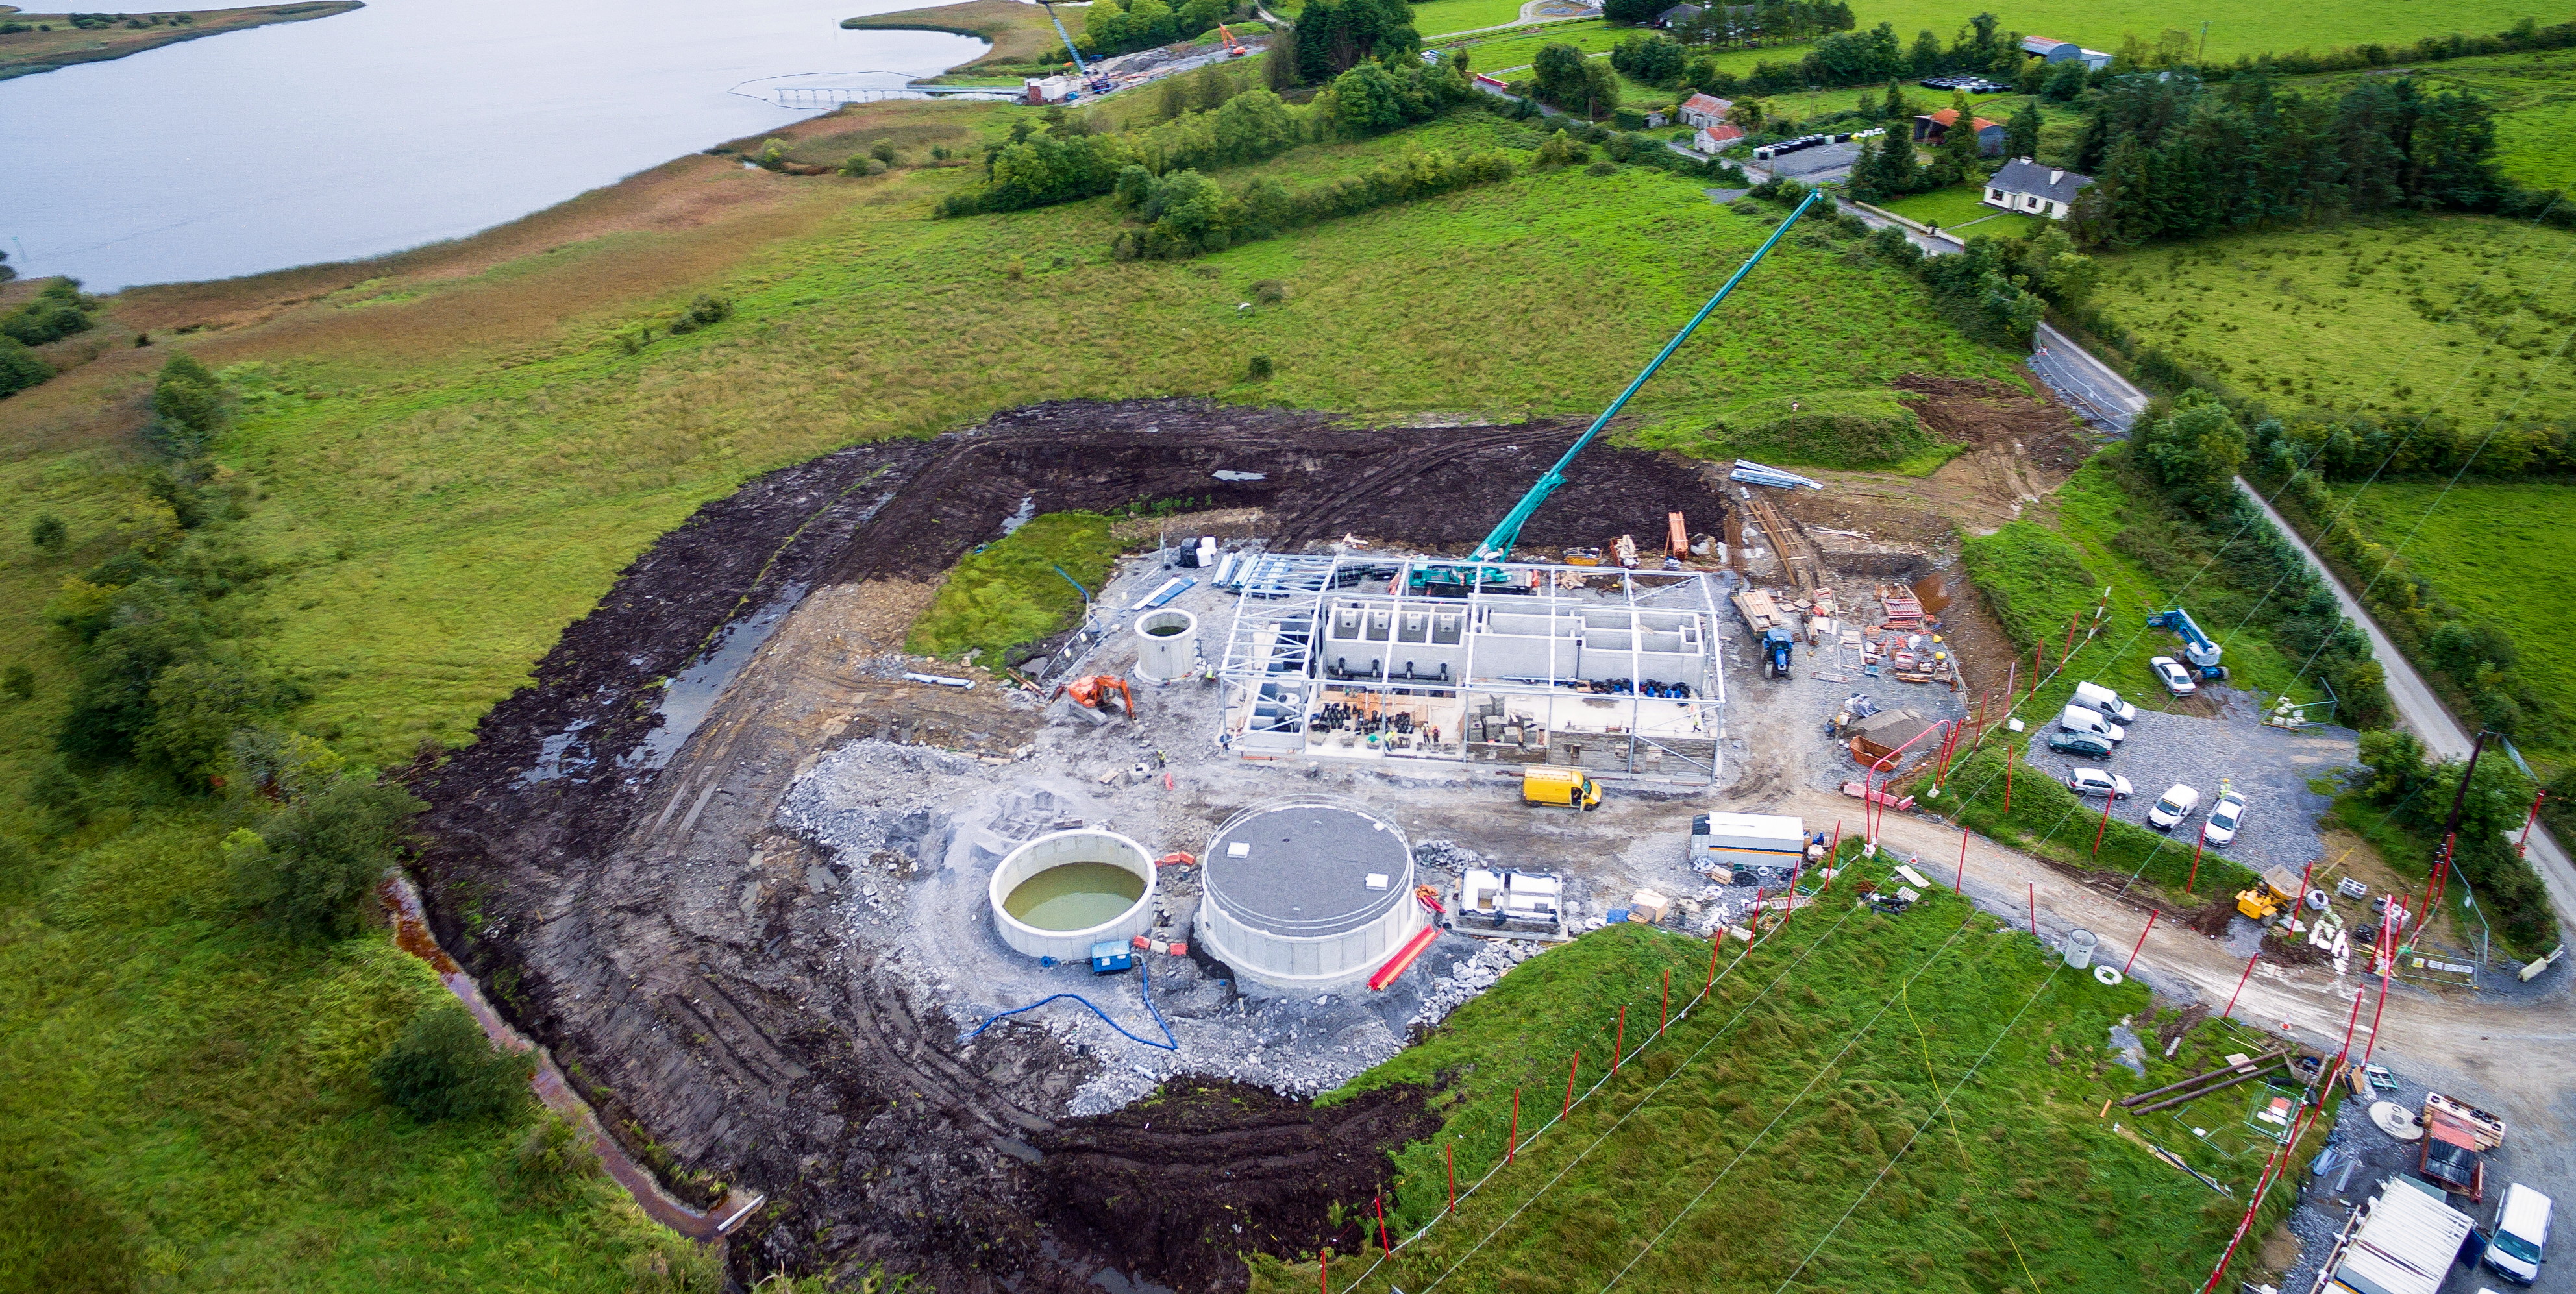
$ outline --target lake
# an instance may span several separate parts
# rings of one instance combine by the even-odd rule
[[[343,15],[203,38],[126,57],[0,82],[0,235],[22,275],[73,274],[97,292],[145,283],[218,278],[386,253],[499,225],[684,154],[815,114],[754,97],[781,76],[840,87],[895,87],[978,56],[984,41],[936,32],[843,31],[840,18],[920,7],[923,0],[737,0],[723,7],[669,0],[369,0],[369,7]]]

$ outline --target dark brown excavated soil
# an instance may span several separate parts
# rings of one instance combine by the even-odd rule
[[[875,967],[887,950],[840,921],[811,878],[832,863],[770,825],[776,804],[803,761],[838,738],[879,730],[888,684],[848,670],[851,585],[935,576],[1030,500],[1039,512],[1179,500],[1261,510],[1274,549],[1356,533],[1456,552],[1477,541],[1580,432],[1578,424],[1354,430],[1317,415],[1181,401],[1033,405],[939,439],[864,445],[766,475],[700,511],[638,559],[479,728],[476,745],[410,771],[428,809],[417,866],[438,936],[523,1032],[545,1044],[621,1137],[684,1195],[704,1201],[721,1182],[768,1196],[729,1244],[736,1277],[886,1266],[947,1293],[1084,1291],[1106,1266],[1191,1292],[1241,1287],[1243,1250],[1293,1254],[1351,1241],[1326,1215],[1384,1189],[1388,1151],[1434,1126],[1418,1092],[1389,1092],[1325,1109],[1233,1088],[1167,1091],[1153,1111],[1069,1121],[1064,1104],[1095,1062],[1006,1030],[963,1049],[941,1008]],[[1714,531],[1728,508],[1696,463],[1596,444],[1521,536],[1532,549],[1658,536],[1671,509]],[[660,681],[689,667],[721,629],[801,586],[804,598],[665,770],[621,762],[654,726]],[[1012,739],[973,692],[940,724],[901,723],[910,739],[1005,751]],[[531,779],[550,738],[566,775]]]

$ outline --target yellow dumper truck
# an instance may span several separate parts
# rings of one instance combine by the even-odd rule
[[[1530,804],[1558,805],[1588,810],[1597,808],[1601,801],[1601,789],[1597,782],[1577,769],[1541,766],[1525,768],[1522,787],[1524,803]]]
[[[2268,925],[2285,912],[2296,912],[2299,900],[2299,877],[2276,865],[2266,870],[2255,886],[2239,893],[2236,897],[2237,909],[2245,916]]]

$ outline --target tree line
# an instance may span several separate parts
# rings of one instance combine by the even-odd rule
[[[1309,141],[1370,136],[1430,116],[1473,93],[1459,68],[1448,63],[1436,68],[1369,61],[1342,73],[1304,105],[1290,105],[1267,87],[1232,93],[1213,109],[1197,109],[1138,131],[1094,132],[1095,120],[1057,112],[1049,123],[1015,122],[1009,138],[986,147],[986,184],[943,199],[938,211],[946,216],[1017,210],[1107,194],[1130,166],[1158,175],[1178,170],[1234,166],[1262,160]]]
[[[1737,46],[1795,43],[1855,28],[1856,17],[1846,0],[1765,0],[1761,3],[1729,4],[1713,0],[1696,16],[1671,28],[1682,40],[1692,45]],[[1604,0],[1603,17],[1613,25],[1645,25],[1670,8],[1678,0]]]
[[[2303,94],[2256,75],[2213,85],[2181,72],[2116,76],[2095,92],[2073,164],[2096,181],[2076,199],[2069,223],[2079,241],[2089,246],[2129,247],[2154,239],[2186,239],[2245,229],[2399,210],[2494,211],[2512,190],[2496,168],[2493,111],[2476,95],[2430,87],[2412,77],[2368,81],[2338,96]]]
[[[1460,154],[1431,150],[1383,162],[1356,176],[1294,194],[1273,178],[1256,179],[1238,194],[1227,195],[1215,181],[1191,169],[1155,176],[1140,166],[1126,167],[1117,180],[1115,197],[1143,227],[1119,232],[1112,239],[1112,253],[1119,260],[1181,258],[1276,236],[1292,228],[1510,178],[1515,166],[1501,150],[1489,148]]]
[[[1087,13],[1082,34],[1076,42],[1085,54],[1108,56],[1190,40],[1237,16],[1235,0],[1185,0],[1176,6],[1164,0],[1095,0]]]
[[[2030,94],[2056,76],[2061,97],[2070,98],[2086,84],[2083,64],[2061,64],[2044,71],[2019,49],[2021,34],[2002,30],[2000,18],[1979,12],[1946,45],[1930,30],[1919,31],[1910,43],[1902,41],[1891,22],[1856,31],[1847,6],[1835,6],[1809,52],[1797,60],[1759,61],[1751,72],[1740,75],[1720,67],[1715,47],[1725,44],[1702,30],[1724,9],[1712,9],[1697,22],[1662,33],[1640,33],[1623,42],[1613,54],[1613,66],[1625,76],[1681,94],[1704,93],[1726,98],[1779,94],[1801,89],[1843,87],[1963,71],[1982,72],[2008,82],[2027,75],[2033,78]]]

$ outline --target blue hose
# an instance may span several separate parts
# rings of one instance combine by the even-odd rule
[[[1082,996],[1069,993],[1056,994],[1028,1006],[1001,1012],[986,1018],[961,1041],[970,1042],[993,1024],[1004,1018],[1037,1009],[1058,1000],[1069,1000],[1079,1003],[1119,1033],[1140,1044],[1169,1051],[1177,1051],[1177,1039],[1150,999],[1150,970],[1140,965],[1140,982],[1144,1004],[1167,1040],[1159,1042],[1143,1038],[1127,1030],[1095,1005]]]

